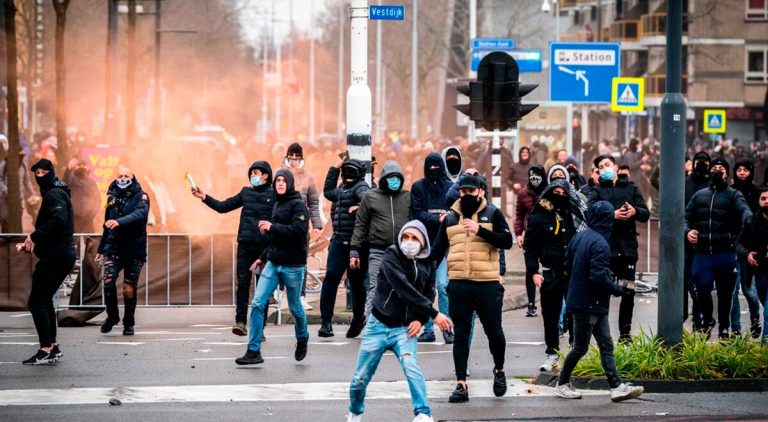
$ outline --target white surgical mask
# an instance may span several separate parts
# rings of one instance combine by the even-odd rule
[[[419,242],[415,241],[402,241],[400,244],[400,248],[404,255],[410,259],[414,259],[421,250],[421,246]]]

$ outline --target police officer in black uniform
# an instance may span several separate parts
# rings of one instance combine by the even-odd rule
[[[109,186],[103,233],[98,249],[97,261],[103,263],[103,276],[104,294],[107,311],[107,318],[101,327],[101,333],[109,333],[120,320],[117,299],[116,284],[120,271],[123,271],[123,296],[124,302],[123,335],[133,335],[135,322],[134,315],[137,302],[137,292],[138,282],[142,267],[146,261],[147,239],[147,223],[150,206],[149,195],[142,190],[141,186],[130,169],[120,165],[117,177]]]

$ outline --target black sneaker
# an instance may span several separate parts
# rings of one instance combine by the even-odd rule
[[[526,317],[536,317],[537,315],[537,308],[534,304],[530,303],[527,305]]]
[[[731,336],[728,329],[720,329],[718,335],[718,339],[722,341],[727,341],[731,340]]]
[[[449,398],[449,403],[463,403],[469,401],[468,389],[462,384],[458,383],[455,390],[452,393]]]
[[[55,345],[52,347],[51,354],[54,355],[57,360],[61,358],[63,355],[59,347],[59,345]]]
[[[101,333],[107,333],[111,332],[112,329],[114,325],[115,325],[120,321],[118,320],[112,320],[108,318],[107,318],[102,325],[100,329]]]
[[[756,320],[751,321],[751,325],[750,329],[751,333],[751,338],[756,339],[760,338],[761,332],[762,334],[760,320],[758,319]]]
[[[249,349],[246,351],[245,355],[241,357],[236,359],[236,363],[239,365],[248,365],[259,364],[265,362],[261,355],[261,351],[253,351]]]
[[[503,370],[501,371],[494,370],[493,392],[496,397],[501,397],[507,392],[507,387],[505,373]]]
[[[346,334],[346,338],[355,338],[359,336],[362,332],[365,326],[365,320],[359,323],[354,320],[351,323],[349,328]]]
[[[123,329],[123,335],[126,336],[133,336],[135,333],[134,327],[132,326],[124,326]]]
[[[306,341],[298,341],[296,345],[295,354],[295,360],[297,361],[301,361],[306,357],[307,353],[307,343],[309,343],[305,340]]]
[[[334,337],[334,335],[332,325],[330,322],[322,322],[321,327],[318,332],[318,336],[323,338]]]
[[[434,333],[434,331],[425,331],[417,338],[417,342],[434,342],[436,341],[436,337]]]
[[[629,334],[620,334],[618,341],[619,344],[623,344],[627,345],[632,343],[632,336]]]
[[[57,359],[53,352],[46,352],[42,350],[38,350],[36,354],[28,359],[21,362],[25,365],[34,365],[51,364],[55,363]]]

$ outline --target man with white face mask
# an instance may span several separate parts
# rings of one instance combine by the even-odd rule
[[[98,249],[97,261],[104,264],[103,276],[104,296],[108,317],[101,327],[101,333],[108,333],[120,320],[117,299],[116,284],[120,271],[124,271],[123,294],[124,302],[123,335],[134,335],[134,315],[137,302],[137,292],[138,282],[142,267],[146,261],[147,237],[147,223],[150,206],[149,196],[144,192],[130,169],[120,165],[117,178],[109,187],[103,234]]]

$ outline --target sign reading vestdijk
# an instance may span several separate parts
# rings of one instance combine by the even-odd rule
[[[379,6],[371,5],[369,8],[369,20],[404,20],[405,16],[405,6],[401,5],[391,6],[382,6],[384,5]]]

